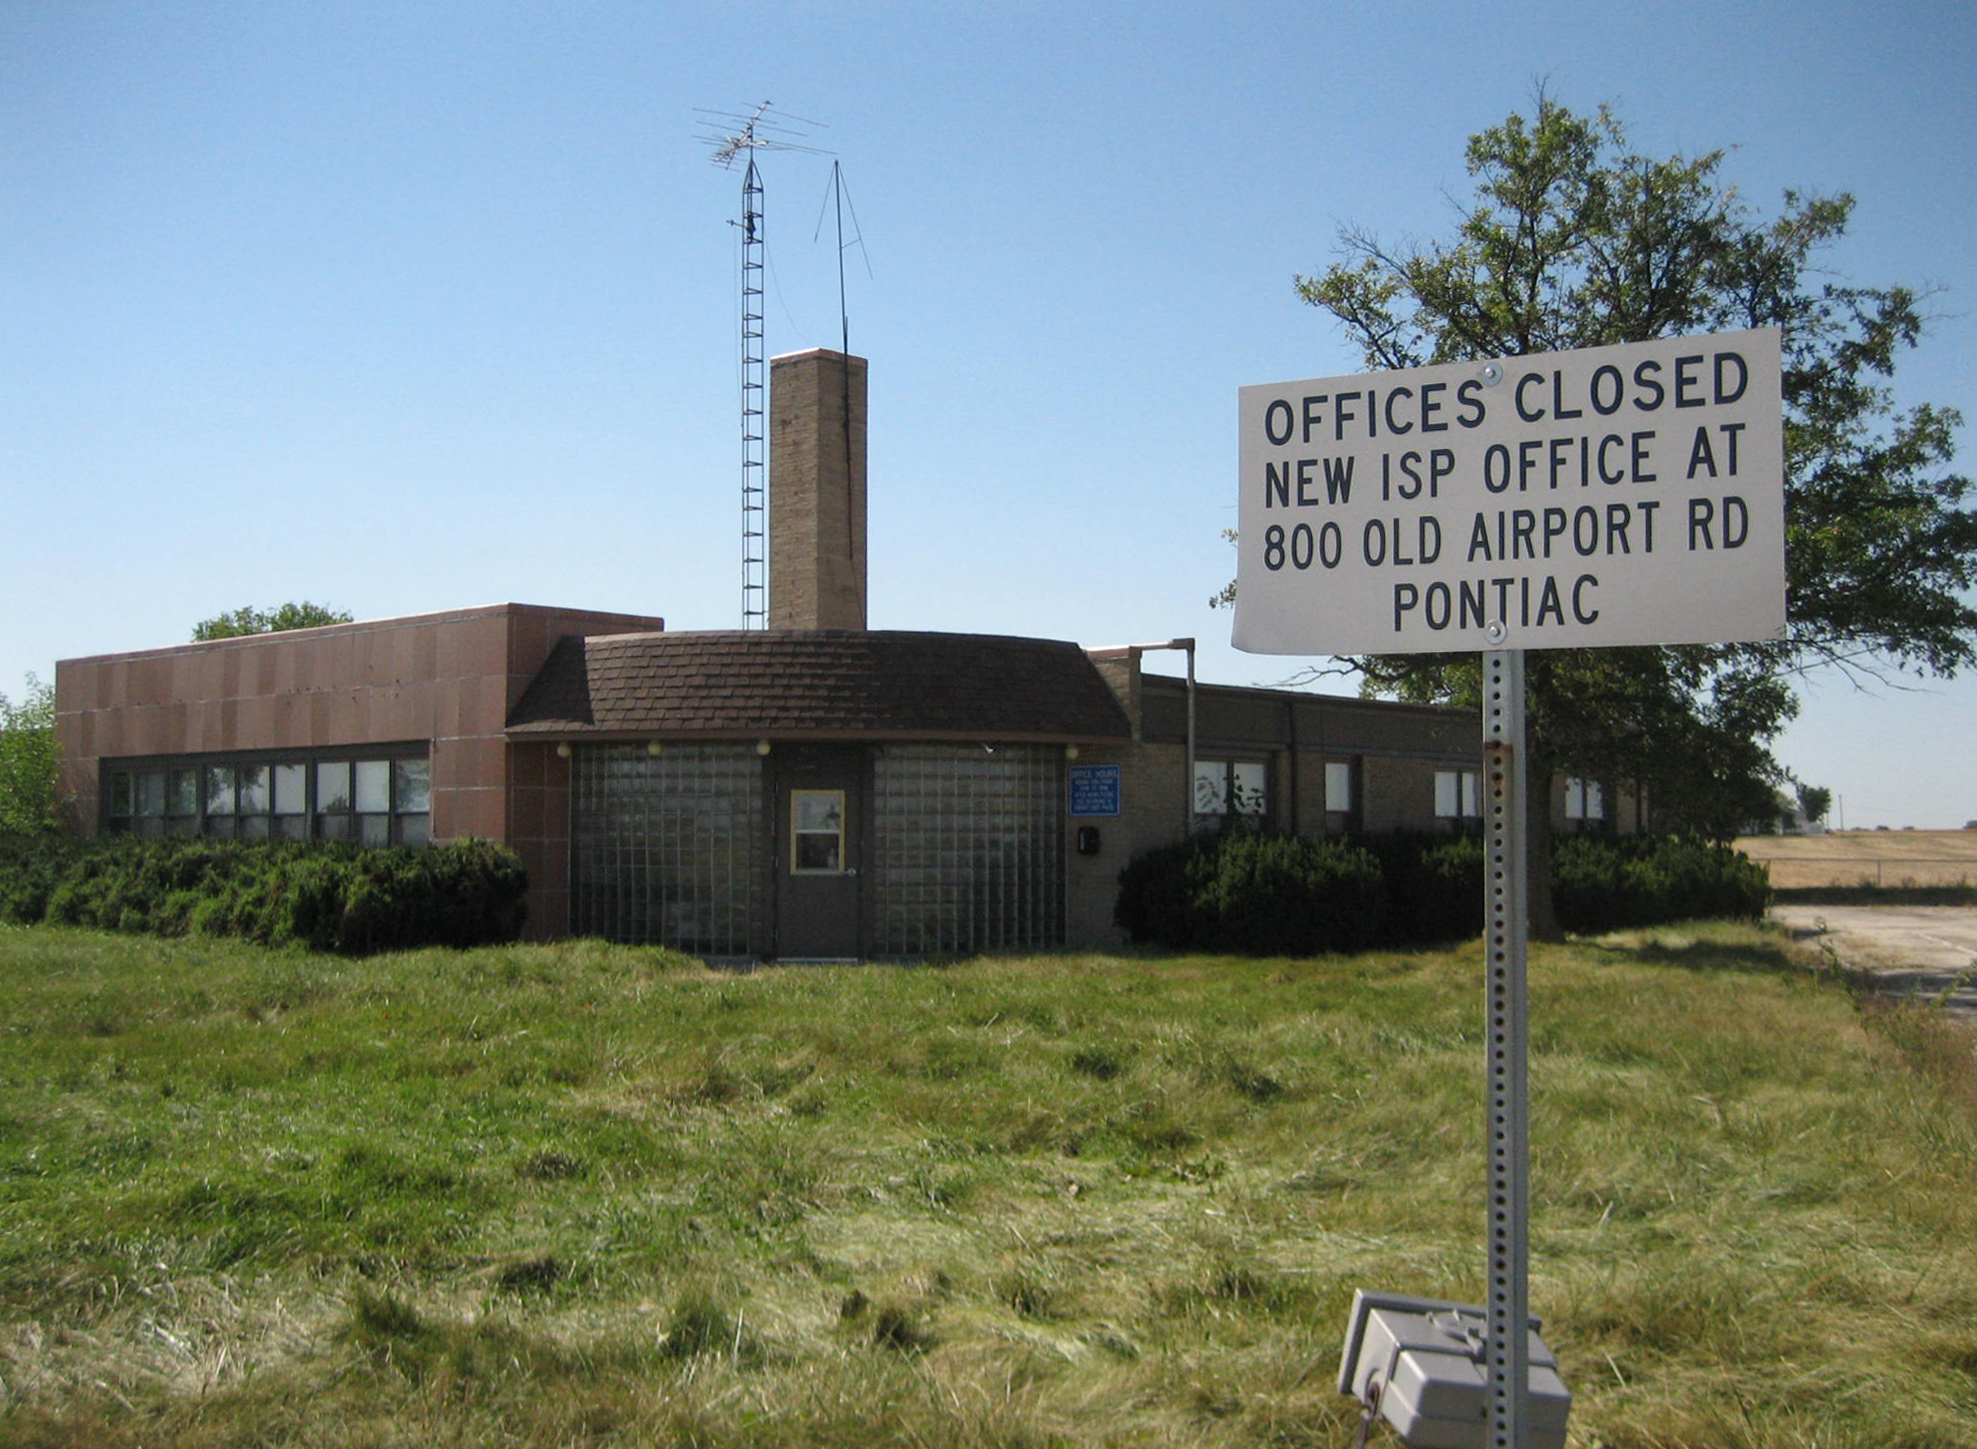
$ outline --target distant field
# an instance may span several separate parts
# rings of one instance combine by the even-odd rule
[[[1854,831],[1815,836],[1751,836],[1736,841],[1737,847],[1751,858],[1769,866],[1773,887],[1786,890],[1832,886],[1923,887],[1977,884],[1977,831],[1903,831]]]

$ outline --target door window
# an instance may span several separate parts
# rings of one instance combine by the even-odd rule
[[[838,874],[844,870],[845,791],[794,789],[790,791],[791,811],[792,872],[798,874]]]

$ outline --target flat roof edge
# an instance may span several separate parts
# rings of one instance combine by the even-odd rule
[[[248,634],[213,640],[183,642],[58,659],[56,666],[165,657],[189,652],[253,646],[271,641],[329,637],[339,634],[356,635],[412,625],[457,622],[506,616],[558,617],[573,616],[591,620],[616,620],[632,626],[619,633],[665,633],[662,617],[574,607],[504,602],[493,604],[373,618],[267,633]]]

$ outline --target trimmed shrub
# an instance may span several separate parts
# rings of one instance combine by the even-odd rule
[[[1298,955],[1386,946],[1420,946],[1476,937],[1484,924],[1484,846],[1478,838],[1404,833],[1355,840],[1232,833],[1159,848],[1135,858],[1122,873],[1115,919],[1135,941],[1174,949]],[[1561,927],[1582,934],[1696,918],[1757,919],[1769,904],[1768,876],[1763,868],[1730,848],[1689,838],[1572,836],[1554,841],[1552,859],[1553,900]]]
[[[1480,837],[1412,832],[1395,833],[1361,838],[1358,842],[1378,859],[1390,894],[1385,939],[1391,944],[1428,945],[1470,939],[1484,929],[1484,849]]]
[[[121,835],[90,840],[13,836],[0,841],[0,919],[26,923],[43,921],[170,936],[196,934],[237,936],[268,945],[302,944],[313,950],[355,954],[432,945],[469,946],[515,940],[524,921],[526,874],[512,850],[472,839],[419,850],[371,848],[324,842],[238,843],[199,839],[143,840]]]
[[[1386,891],[1378,861],[1366,850],[1339,839],[1231,832],[1149,851],[1131,862],[1123,873],[1115,920],[1136,940],[1170,947],[1267,955],[1305,955],[1362,949],[1378,940],[1386,908]]]
[[[1696,918],[1755,919],[1762,916],[1769,902],[1770,889],[1767,869],[1728,846],[1687,837],[1649,836],[1617,837],[1566,837],[1555,842],[1552,857],[1553,898],[1560,926],[1576,933],[1591,933]]]
[[[44,834],[0,833],[0,922],[23,924],[37,923],[48,917],[50,898],[85,851],[89,843],[74,838]]]
[[[1192,887],[1188,879],[1188,867],[1199,853],[1198,842],[1188,841],[1153,848],[1133,857],[1119,875],[1119,891],[1114,910],[1114,923],[1126,931],[1132,941],[1183,950],[1193,942]]]

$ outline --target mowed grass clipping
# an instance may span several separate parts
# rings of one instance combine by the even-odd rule
[[[669,953],[581,943],[335,961],[230,945],[0,929],[0,1444],[147,1445],[1344,1446],[1359,1412],[1333,1390],[1348,1301],[1355,1286],[1475,1301],[1484,1276],[1480,950],[1273,961],[1064,956],[929,968],[797,968],[718,976]],[[1968,1037],[1923,1006],[1868,1010],[1755,927],[1668,930],[1534,952],[1532,1302],[1576,1396],[1571,1442],[1589,1446],[1965,1446],[1977,1444],[1977,1098]]]

